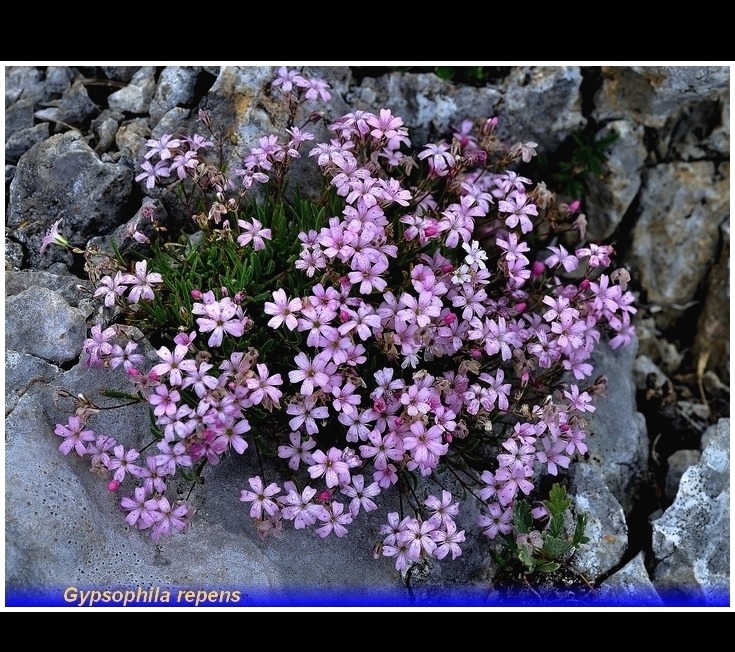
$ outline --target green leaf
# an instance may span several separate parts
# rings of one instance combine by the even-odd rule
[[[547,573],[552,573],[556,571],[560,568],[560,564],[556,562],[546,562],[537,566],[535,570],[538,572]]]
[[[589,542],[589,537],[584,535],[587,523],[587,513],[581,513],[577,515],[576,526],[572,541],[572,545],[576,547],[581,544],[585,544]]]
[[[518,549],[518,557],[521,562],[525,565],[529,572],[534,572],[535,569],[539,562],[538,560],[533,557],[526,546],[520,546]]]
[[[514,529],[521,534],[527,534],[530,530],[533,524],[533,519],[531,513],[531,508],[527,501],[523,500],[520,500],[515,502],[513,510],[513,519]]]
[[[452,67],[438,66],[434,68],[435,74],[441,78],[447,80],[451,80],[454,76],[456,70]]]
[[[544,538],[543,550],[550,559],[563,559],[573,548],[572,544],[568,541],[548,535],[547,534]]]

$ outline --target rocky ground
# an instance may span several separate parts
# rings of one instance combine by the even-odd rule
[[[574,134],[618,134],[600,173],[587,178],[586,207],[590,240],[614,243],[620,262],[629,269],[639,305],[637,351],[598,360],[611,382],[608,408],[597,411],[589,459],[574,476],[580,508],[591,509],[599,537],[578,560],[577,571],[592,579],[593,599],[650,605],[729,602],[729,67],[572,67],[500,68],[482,87],[445,81],[428,72],[402,73],[337,67],[314,70],[334,86],[334,118],[347,107],[371,110],[390,105],[420,141],[462,119],[501,115],[501,125],[525,140],[535,140],[550,157],[561,156]],[[85,331],[98,315],[97,306],[83,290],[81,260],[60,249],[40,255],[42,235],[60,217],[77,247],[121,230],[140,210],[147,190],[132,181],[147,138],[191,128],[198,107],[206,104],[218,126],[236,133],[245,144],[283,122],[266,91],[275,69],[156,66],[105,67],[11,66],[5,68],[6,216],[6,587],[50,589],[73,582],[214,583],[251,586],[253,595],[293,595],[294,587],[360,585],[354,574],[324,571],[337,560],[372,586],[405,588],[404,580],[369,559],[358,563],[331,544],[305,547],[317,563],[308,569],[297,566],[287,541],[268,548],[246,537],[226,505],[207,497],[208,527],[152,553],[149,544],[120,531],[103,494],[78,468],[58,455],[51,434],[60,414],[51,397],[54,386],[77,390],[109,382],[84,373],[78,362]],[[411,584],[411,599],[440,602],[459,586],[487,587],[494,571],[479,555],[452,569],[434,569]],[[155,196],[174,221],[178,217],[171,197]],[[238,482],[236,468],[221,471],[224,486]],[[67,503],[68,495],[82,496],[73,510]]]

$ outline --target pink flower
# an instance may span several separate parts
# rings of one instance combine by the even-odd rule
[[[64,247],[69,247],[70,243],[58,231],[59,226],[63,220],[63,218],[56,221],[48,230],[42,240],[42,244],[40,248],[40,253],[43,254],[49,245],[54,244]]]
[[[238,220],[238,224],[244,231],[237,239],[238,244],[245,246],[251,242],[255,251],[263,250],[265,247],[265,239],[272,240],[271,230],[262,228],[262,223],[253,217],[252,222],[247,222],[243,220]]]
[[[54,432],[65,439],[59,446],[59,450],[63,455],[67,455],[73,448],[79,456],[84,456],[87,452],[84,442],[93,442],[97,439],[93,430],[83,430],[84,425],[79,416],[75,415],[69,417],[67,425],[57,424]]]
[[[152,301],[154,298],[154,292],[152,284],[163,282],[161,274],[155,272],[147,273],[147,260],[143,260],[135,263],[135,274],[124,274],[121,280],[121,282],[132,286],[128,296],[129,303],[138,303],[141,299]]]
[[[151,537],[154,541],[158,541],[162,536],[166,536],[174,532],[186,530],[195,511],[187,504],[183,502],[172,506],[166,497],[162,497],[157,502],[157,510],[150,512],[154,519],[155,523],[152,527]],[[152,501],[148,501],[145,506],[147,506]]]
[[[302,303],[300,299],[296,298],[289,301],[283,289],[278,289],[272,293],[274,302],[265,302],[264,307],[264,312],[268,315],[273,315],[267,324],[272,328],[278,328],[281,324],[285,323],[288,329],[292,330],[296,329],[298,325],[298,321],[295,315],[302,309]]]
[[[161,377],[169,373],[169,383],[172,385],[182,385],[182,371],[189,373],[196,370],[196,363],[193,359],[185,360],[188,351],[188,347],[181,345],[176,345],[173,353],[165,346],[161,347],[157,352],[158,356],[164,361],[156,365],[151,370]]]
[[[278,505],[272,498],[280,492],[280,487],[275,483],[271,483],[266,487],[263,486],[263,479],[259,476],[249,478],[248,482],[252,490],[241,490],[240,501],[251,503],[250,514],[252,518],[259,519],[263,518],[263,512],[272,517],[276,515],[281,509]]]
[[[196,320],[201,332],[212,332],[207,344],[211,347],[217,347],[222,344],[223,338],[225,332],[237,337],[241,336],[244,332],[244,326],[240,309],[228,296],[217,302],[203,305],[206,316]],[[201,304],[195,304],[195,307]]]
[[[332,488],[342,484],[349,484],[351,477],[348,464],[342,460],[342,451],[332,446],[326,453],[321,450],[317,450],[312,455],[314,463],[307,469],[312,479],[324,476],[328,488]]]
[[[290,445],[282,445],[278,447],[278,457],[288,460],[288,467],[294,471],[297,471],[302,461],[309,466],[315,462],[310,451],[316,446],[316,441],[309,436],[306,440],[302,440],[302,435],[298,432],[291,432],[289,436]]]

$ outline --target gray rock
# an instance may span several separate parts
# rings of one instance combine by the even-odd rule
[[[648,127],[662,127],[673,114],[692,102],[701,102],[703,98],[717,98],[726,94],[729,88],[729,68],[725,66],[619,66],[615,67],[602,67],[603,83],[595,98],[594,118],[601,122],[613,119],[627,119],[643,124]]]
[[[13,270],[17,270],[22,266],[23,258],[23,249],[21,245],[6,238],[4,242],[5,254],[5,268],[6,272]]]
[[[119,370],[86,369],[82,363],[57,378],[52,387],[39,388],[24,395],[6,421],[7,500],[6,519],[6,590],[19,591],[30,588],[53,592],[69,586],[169,586],[241,589],[255,604],[285,604],[338,599],[368,603],[376,597],[370,591],[387,591],[390,597],[408,599],[399,576],[388,559],[374,560],[371,554],[379,524],[387,517],[381,510],[350,530],[347,542],[333,538],[321,539],[312,531],[288,531],[282,539],[259,539],[239,495],[249,477],[261,472],[253,452],[225,461],[207,473],[207,483],[193,494],[192,501],[198,510],[192,528],[186,534],[169,537],[155,544],[146,533],[126,528],[118,503],[120,496],[107,491],[105,480],[89,471],[87,462],[71,454],[65,458],[57,450],[60,440],[53,432],[56,423],[66,423],[69,414],[53,402],[53,387],[62,387],[74,395],[81,393],[107,407],[114,402],[99,396],[100,387],[129,391],[130,385]],[[100,412],[88,424],[95,431],[113,435],[128,446],[142,446],[149,428],[148,410],[141,405]]]
[[[646,148],[643,142],[644,130],[643,126],[624,120],[618,120],[607,124],[598,132],[597,139],[602,138],[614,132],[619,138],[609,147],[601,176],[589,175],[587,180],[588,188],[586,195],[586,211],[588,223],[587,236],[592,243],[608,239],[617,229],[630,207],[641,186],[641,175],[647,154]]]
[[[199,72],[199,68],[195,66],[166,66],[160,75],[154,96],[149,108],[150,124],[154,129],[162,117],[172,108],[190,105],[194,102],[194,93]]]
[[[29,66],[9,66],[5,68],[4,84],[5,90],[5,105],[6,107],[22,99],[30,102],[34,105],[41,101],[48,99],[42,69],[37,67]]]
[[[124,165],[103,163],[82,138],[79,132],[74,131],[54,136],[32,147],[20,160],[11,186],[7,225],[14,229],[13,235],[28,247],[31,266],[43,267],[54,261],[55,246],[50,247],[44,256],[39,251],[42,238],[46,231],[56,220],[63,218],[62,231],[73,245],[83,248],[90,237],[108,232],[121,223],[132,186],[133,172]]]
[[[59,293],[37,286],[33,286],[16,295],[9,297],[5,303],[6,317],[5,323],[6,333],[6,345],[8,349],[35,356],[57,365],[79,357],[86,331],[86,323],[84,315],[79,309],[69,306]]]
[[[45,84],[47,92],[52,95],[62,95],[71,87],[74,77],[74,73],[73,69],[66,66],[47,66],[45,73]]]
[[[108,98],[108,107],[115,111],[140,115],[147,113],[156,88],[155,75],[156,71],[155,67],[145,66],[137,70],[127,86],[111,94]]]
[[[92,121],[91,127],[93,132],[97,138],[97,143],[94,149],[99,154],[106,152],[114,145],[119,126],[124,117],[122,113],[116,112],[107,109]]]
[[[5,417],[11,412],[21,397],[32,387],[38,383],[49,384],[61,371],[58,367],[36,357],[28,354],[10,350],[6,350],[5,355]]]
[[[673,160],[692,161],[696,160],[725,158],[729,157],[729,94],[724,97],[705,98],[684,108],[661,129],[657,133],[658,141],[657,152],[662,160]]]
[[[667,310],[655,318],[659,325],[670,316],[678,317],[688,302],[693,300],[710,267],[716,259],[720,235],[719,228],[729,209],[729,166],[722,164],[719,177],[714,163],[706,161],[691,163],[678,163],[657,166],[647,172],[641,193],[639,216],[632,232],[632,247],[629,260],[650,302],[658,305]]]
[[[664,602],[651,581],[644,563],[644,553],[640,552],[631,561],[600,584],[598,594],[598,602],[604,605],[614,607],[638,607],[651,606],[655,607],[664,606]]]
[[[77,127],[88,124],[92,116],[99,113],[99,109],[95,103],[90,99],[85,86],[81,81],[75,81],[70,88],[65,91],[59,103],[59,108],[61,119],[65,124]]]
[[[667,462],[668,469],[666,474],[665,485],[665,495],[668,500],[672,502],[675,498],[678,491],[681,479],[685,471],[698,462],[701,456],[701,451],[697,450],[692,450],[682,449],[676,451],[668,457]]]
[[[573,496],[573,510],[576,514],[583,513],[587,514],[587,525],[585,531],[590,540],[587,544],[579,546],[571,559],[571,566],[584,576],[592,583],[619,564],[628,546],[628,531],[624,512],[620,504],[607,487],[602,478],[601,470],[587,464],[574,464],[572,473],[573,483],[570,492]]]
[[[730,374],[730,319],[730,235],[729,216],[720,228],[721,239],[719,245],[719,255],[715,264],[709,271],[706,284],[706,296],[702,313],[699,319],[694,340],[694,359],[707,358],[706,368],[715,372],[725,384],[729,384]]]
[[[34,127],[34,105],[32,101],[28,99],[22,99],[6,107],[5,114],[5,137],[6,141],[17,132]]]
[[[156,139],[160,138],[165,134],[175,134],[180,132],[182,126],[191,114],[189,109],[182,107],[173,107],[161,116],[156,126],[151,132],[151,136]]]
[[[143,246],[133,239],[132,235],[136,230],[144,234],[150,239],[154,239],[154,232],[153,223],[142,215],[142,207],[151,204],[154,208],[154,219],[157,225],[165,225],[168,218],[165,209],[159,200],[153,200],[147,199],[131,220],[116,229],[110,234],[93,238],[89,241],[89,246],[95,248],[104,254],[112,256],[116,249],[124,256],[132,249],[145,250]]]
[[[503,96],[495,114],[499,117],[498,134],[504,139],[510,139],[514,142],[532,140],[540,145],[539,151],[552,152],[571,134],[583,128],[587,122],[581,112],[581,90],[582,76],[580,68],[575,66],[515,66],[503,82]]]
[[[378,114],[381,108],[391,109],[393,114],[402,118],[409,131],[409,136],[414,147],[420,147],[430,141],[435,142],[442,138],[451,138],[452,125],[459,125],[464,119],[484,120],[494,116],[502,96],[498,89],[492,87],[476,88],[459,86],[428,73],[393,73],[377,78],[365,78],[360,85],[351,87],[346,99],[350,107],[348,111],[358,109]]]
[[[111,80],[127,83],[131,81],[136,73],[140,70],[140,66],[102,66],[101,68],[107,78]]]
[[[146,141],[151,137],[151,133],[145,118],[138,118],[126,123],[122,124],[115,135],[115,142],[122,156],[121,161],[134,170],[136,174],[147,150],[146,145]]]
[[[48,138],[50,132],[48,123],[43,123],[15,132],[6,140],[5,147],[5,160],[16,164],[23,155],[34,145]]]
[[[88,301],[94,290],[94,285],[89,281],[80,279],[70,274],[55,274],[47,271],[27,270],[20,271],[11,271],[5,273],[5,289],[6,297],[14,296],[34,286],[38,286],[58,293],[71,306],[84,309],[84,303]]]
[[[604,342],[597,347],[592,359],[595,376],[603,375],[607,377],[607,396],[596,401],[597,410],[587,417],[589,435],[586,442],[589,449],[588,458],[584,463],[600,470],[604,482],[623,508],[625,514],[630,514],[640,489],[647,476],[648,442],[645,418],[636,408],[635,394],[636,390],[632,375],[632,368],[636,355],[637,343],[615,350],[610,349]]]
[[[682,476],[675,501],[653,524],[653,552],[656,563],[652,581],[667,604],[692,601],[709,605],[729,605],[729,558],[730,538],[729,499],[730,495],[729,432],[730,419],[720,419],[714,427],[715,431],[697,464],[689,468]]]

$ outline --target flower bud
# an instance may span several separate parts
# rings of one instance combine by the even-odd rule
[[[141,216],[145,219],[151,220],[152,221],[155,215],[155,206],[150,203],[146,203],[141,208]]]
[[[545,264],[541,261],[536,261],[532,264],[531,273],[533,278],[536,279],[540,278],[544,274],[545,270]]]
[[[203,295],[201,291],[194,289],[193,288],[190,292],[191,297],[197,301],[201,300]]]
[[[211,117],[209,112],[201,108],[198,112],[198,118],[202,123],[205,127],[210,128],[211,126]]]
[[[580,200],[574,200],[568,205],[567,210],[569,214],[573,214],[577,212],[580,208],[581,204]]]
[[[482,351],[479,349],[475,348],[470,351],[470,356],[475,360],[479,360],[482,356]]]
[[[112,479],[108,484],[107,487],[109,491],[113,492],[117,490],[120,486],[120,482],[116,480]]]
[[[455,314],[451,312],[448,312],[444,317],[443,319],[444,323],[448,325],[453,323],[455,322],[457,318]]]
[[[582,291],[586,291],[590,286],[590,280],[587,278],[583,278],[579,285],[579,289]]]
[[[431,225],[432,226],[428,226],[425,230],[425,233],[427,237],[433,237],[437,234],[438,230],[435,226]]]
[[[481,128],[481,134],[484,136],[494,132],[497,127],[498,121],[498,117],[494,117],[487,119],[484,123]]]

